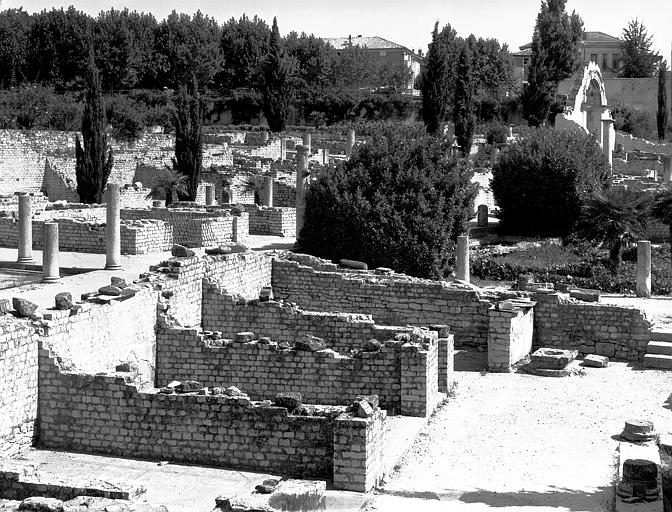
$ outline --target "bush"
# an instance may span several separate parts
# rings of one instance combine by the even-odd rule
[[[506,143],[507,141],[509,131],[507,126],[499,123],[493,123],[488,126],[486,134],[486,140],[488,145]]]
[[[615,121],[614,124],[615,129],[629,133],[636,137],[654,141],[658,141],[656,122],[654,114],[631,109],[620,105],[612,110],[612,114]]]
[[[419,277],[441,278],[447,273],[453,238],[464,232],[472,211],[476,188],[470,183],[471,173],[463,163],[447,159],[449,142],[428,135],[421,124],[385,124],[373,134],[369,142],[356,148],[350,160],[327,170],[309,187],[306,197],[305,223],[299,237],[298,244],[302,250],[314,255],[335,260],[346,258],[364,261],[373,267],[384,266]]]
[[[583,202],[596,191],[601,190],[610,183],[611,171],[605,156],[591,136],[575,132],[539,128],[525,131],[522,138],[500,154],[494,167],[491,186],[496,202],[500,209],[501,228],[503,232],[539,236],[568,236],[573,230],[579,218]]]

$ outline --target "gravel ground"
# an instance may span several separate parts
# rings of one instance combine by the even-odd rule
[[[540,377],[523,374],[492,374],[477,371],[485,366],[485,353],[457,352],[456,365],[477,370],[456,372],[457,392],[437,413],[421,433],[395,473],[391,475],[368,509],[372,511],[405,510],[489,510],[493,507],[530,512],[543,510],[604,511],[613,510],[612,482],[614,478],[617,439],[626,419],[639,418],[653,421],[658,432],[672,431],[672,413],[668,404],[672,391],[672,372],[645,370],[623,363],[613,363],[606,369],[585,368],[585,375],[562,378]]]

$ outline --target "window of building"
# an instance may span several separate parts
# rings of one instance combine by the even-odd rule
[[[528,65],[529,61],[529,57],[528,59],[527,57],[523,59],[523,63],[524,65]]]
[[[386,52],[387,51],[384,50],[380,51],[380,56],[386,56]]]
[[[603,54],[602,57],[602,68],[604,69],[608,68],[608,56],[607,54]]]
[[[612,66],[614,69],[618,69],[620,66],[620,54],[613,54],[612,57],[613,58],[612,62]]]
[[[597,54],[591,54],[591,59],[590,57],[591,62],[597,62]]]

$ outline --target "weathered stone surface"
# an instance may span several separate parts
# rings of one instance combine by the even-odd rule
[[[287,408],[290,412],[303,403],[302,402],[301,394],[296,392],[282,392],[276,394],[275,398],[275,402],[277,406]]]
[[[240,333],[236,333],[235,340],[238,343],[246,343],[252,341],[256,339],[256,335],[254,333],[250,332],[238,332]]]
[[[219,246],[215,247],[205,248],[205,254],[210,255],[216,255],[227,254],[231,251],[228,247],[224,246]]]
[[[576,350],[564,350],[545,347],[541,347],[530,355],[530,367],[541,369],[548,369],[559,370],[565,368],[569,363],[575,359],[578,353]]]
[[[122,294],[122,290],[119,287],[111,285],[109,285],[99,288],[98,293],[103,295],[114,296],[119,296]]]
[[[118,500],[100,497],[80,496],[63,503],[65,512],[168,512],[167,508],[162,505],[153,505],[143,502],[124,500]]]
[[[613,343],[607,343],[597,342],[595,346],[595,350],[597,354],[602,356],[613,357],[615,354],[615,347]]]
[[[375,339],[371,339],[367,341],[366,341],[364,345],[362,350],[366,352],[375,352],[381,349],[382,347],[382,343]]]
[[[583,365],[589,367],[597,367],[595,368],[607,367],[609,363],[609,357],[592,354],[590,354],[585,356],[583,361]]]
[[[115,286],[123,290],[125,288],[128,286],[127,282],[123,278],[115,276],[111,277],[111,285]]]
[[[200,382],[191,380],[185,380],[187,381],[182,381],[180,385],[175,388],[177,393],[183,393],[198,392],[202,388],[202,384]]]
[[[587,302],[599,302],[601,292],[599,290],[585,289],[574,289],[569,291],[570,297],[579,300]]]
[[[367,401],[363,400],[356,403],[355,413],[357,417],[364,418],[371,417],[374,413],[374,411],[370,404]]]
[[[621,434],[621,437],[632,442],[636,442],[649,441],[655,439],[657,435],[652,422],[647,420],[632,419],[625,421],[624,429]]]
[[[319,510],[325,508],[326,481],[312,481],[288,479],[280,482],[276,488],[275,492],[270,495],[269,501],[269,505],[277,510]]]
[[[294,346],[296,350],[298,350],[314,352],[328,348],[325,342],[322,338],[310,335],[300,335],[295,342]]]
[[[14,297],[12,300],[12,304],[14,309],[19,316],[25,317],[29,317],[33,316],[38,308],[38,305],[26,299]]]
[[[357,395],[355,399],[355,402],[364,401],[368,402],[373,408],[378,408],[379,406],[379,395],[375,394],[371,395]]]
[[[10,311],[11,307],[11,302],[7,299],[0,299],[0,314],[6,314]]]
[[[182,245],[178,244],[174,244],[171,250],[172,257],[190,257],[195,255],[194,251]]]
[[[339,265],[346,268],[350,268],[360,270],[368,270],[368,265],[364,262],[346,259],[339,260]]]
[[[69,292],[60,292],[55,297],[55,308],[59,310],[66,310],[71,309],[73,305],[72,294]]]
[[[272,287],[263,287],[260,291],[259,296],[259,300],[262,301],[268,301],[273,298]]]
[[[230,386],[225,389],[224,392],[226,395],[234,397],[240,396],[243,394],[240,389],[234,386]]]
[[[38,512],[64,512],[63,501],[53,498],[45,497],[31,497],[23,500],[18,508],[19,511]]]
[[[269,494],[273,492],[276,488],[280,480],[274,479],[265,479],[262,484],[257,485],[255,488],[256,491],[262,494]]]
[[[128,362],[124,362],[120,363],[115,366],[115,371],[118,372],[131,372],[131,364]]]

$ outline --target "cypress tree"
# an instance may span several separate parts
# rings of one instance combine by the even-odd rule
[[[433,134],[437,133],[443,120],[448,102],[449,80],[449,66],[446,60],[445,49],[438,31],[438,22],[436,22],[432,34],[432,41],[429,45],[427,56],[422,64],[421,75],[422,107],[422,116],[427,132]]]
[[[76,170],[77,192],[81,202],[86,204],[99,203],[103,202],[103,193],[113,166],[113,157],[112,152],[107,143],[105,110],[102,98],[100,76],[94,60],[93,50],[90,48],[88,65],[86,72],[86,95],[81,128],[83,145],[78,135],[76,139]]]
[[[187,87],[182,85],[179,90],[175,103],[176,110],[175,115],[175,156],[172,160],[174,169],[187,177],[187,190],[186,199],[195,202],[202,168],[203,138],[203,111],[196,78],[194,76],[191,94]]]
[[[658,84],[658,100],[657,123],[658,137],[661,142],[665,139],[667,124],[667,91],[666,87],[667,65],[666,61],[663,61],[660,65],[659,69]]]
[[[274,17],[269,45],[269,50],[262,64],[263,74],[262,92],[264,114],[272,132],[280,132],[285,128],[289,110],[291,90],[290,85],[290,80],[292,72],[291,66],[283,51],[276,17]]]
[[[468,155],[471,147],[475,121],[473,113],[473,82],[470,51],[465,43],[461,49],[457,67],[457,74],[454,97],[453,119],[455,126],[455,136],[460,147],[464,155]]]

